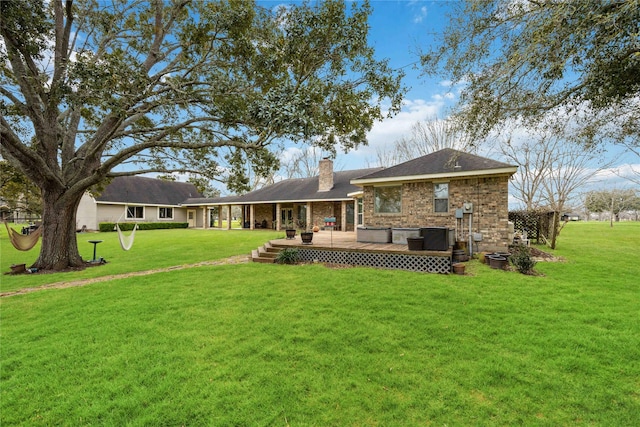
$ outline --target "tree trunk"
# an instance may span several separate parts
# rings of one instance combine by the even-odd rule
[[[559,212],[555,211],[554,210],[553,215],[552,229],[551,231],[552,235],[550,247],[551,249],[555,249],[556,248],[556,244],[559,227],[559,216],[560,216]]]
[[[39,257],[32,266],[41,270],[51,270],[60,271],[68,268],[84,266],[84,262],[79,254],[76,233],[76,213],[82,194],[73,196],[65,192],[51,194],[44,191],[43,198],[42,246]]]
[[[613,228],[614,206],[614,202],[612,198],[610,206],[610,227]]]

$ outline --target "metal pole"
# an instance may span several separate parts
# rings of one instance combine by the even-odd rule
[[[470,213],[469,216],[469,237],[468,235],[469,243],[469,256],[471,257],[473,254],[473,245],[472,226],[472,213]]]

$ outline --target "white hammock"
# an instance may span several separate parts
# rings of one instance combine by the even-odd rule
[[[135,233],[135,232],[137,228],[137,224],[135,224],[133,229],[130,235],[129,236],[125,236],[121,230],[118,224],[116,222],[116,231],[117,229],[120,244],[123,250],[128,251],[132,246],[134,241]]]
[[[133,244],[135,236],[135,232],[138,227],[138,223],[135,223],[132,231],[129,236],[125,236],[120,228],[118,223],[122,217],[122,215],[116,222],[115,227],[118,234],[120,244],[123,250],[126,251],[130,250]]]

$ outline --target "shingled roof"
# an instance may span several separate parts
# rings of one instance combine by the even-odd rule
[[[381,182],[392,182],[456,177],[499,174],[514,174],[518,167],[509,164],[456,150],[447,148],[391,167],[380,170],[353,180],[351,184],[360,185]]]
[[[201,197],[201,194],[192,183],[169,181],[159,179],[136,176],[115,177],[96,199],[98,202],[117,203],[125,203],[149,205],[162,205],[179,206],[185,199],[196,197]]]
[[[242,204],[288,202],[327,201],[352,200],[347,194],[360,190],[357,186],[350,184],[351,180],[380,170],[382,168],[370,168],[354,170],[334,172],[334,184],[330,191],[318,191],[319,185],[319,177],[287,179],[243,195],[217,198],[192,198],[184,201],[182,205],[227,204]]]

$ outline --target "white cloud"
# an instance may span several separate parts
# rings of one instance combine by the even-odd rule
[[[427,16],[427,8],[428,7],[424,6],[419,9],[419,11],[414,16],[413,22],[416,23],[421,23]]]
[[[368,146],[362,146],[358,149],[347,154],[338,155],[339,159],[345,163],[345,169],[355,169],[368,167],[375,159],[376,149],[386,147],[403,136],[409,136],[411,133],[411,127],[417,122],[441,115],[445,105],[444,96],[439,99],[432,97],[433,101],[426,101],[422,99],[410,100],[405,100],[404,105],[401,112],[394,117],[375,123],[372,129],[367,136],[368,142]]]

